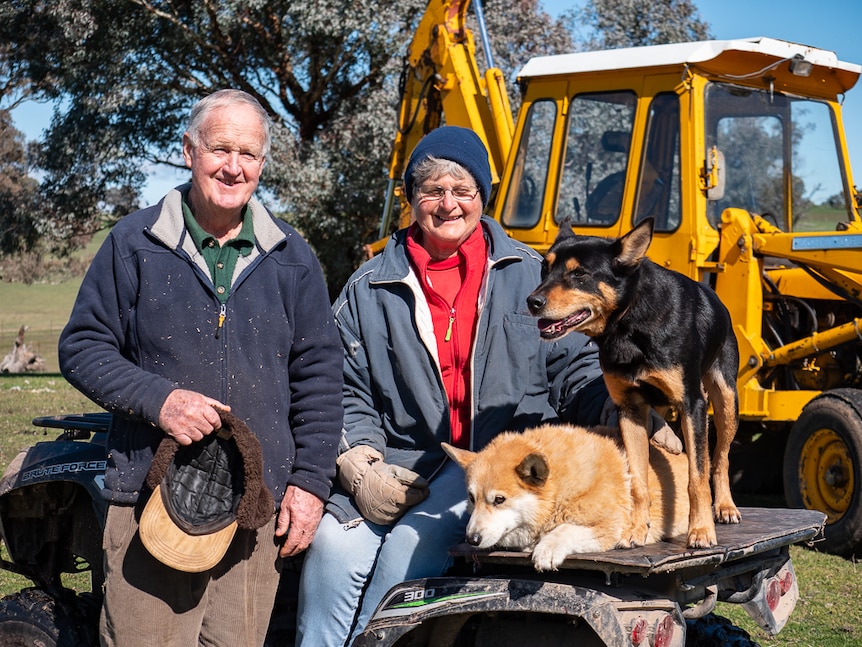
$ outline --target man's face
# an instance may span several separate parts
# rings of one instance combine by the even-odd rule
[[[199,143],[195,147],[187,134],[183,139],[183,153],[186,164],[192,172],[191,204],[196,217],[236,217],[249,200],[257,187],[264,162],[263,151],[265,136],[263,128],[257,115],[249,106],[233,105],[228,107],[214,109],[206,119],[201,130]]]

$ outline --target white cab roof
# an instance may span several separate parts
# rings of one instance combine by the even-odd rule
[[[814,65],[842,72],[856,78],[862,73],[862,66],[839,61],[835,52],[766,37],[756,37],[747,39],[702,41],[597,51],[538,57],[530,59],[520,71],[519,77],[523,78],[640,68],[707,63],[726,53],[747,52],[777,60],[790,59],[798,54]],[[847,90],[855,83],[854,78]]]

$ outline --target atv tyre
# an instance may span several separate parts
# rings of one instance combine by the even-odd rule
[[[40,589],[30,588],[3,598],[0,602],[0,632],[3,647],[89,647],[88,642],[81,638],[88,632],[81,631],[61,610],[53,598]]]

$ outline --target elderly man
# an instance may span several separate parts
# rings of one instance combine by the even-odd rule
[[[170,191],[161,202],[130,215],[117,224],[93,261],[59,344],[61,370],[70,383],[114,415],[103,494],[109,502],[104,540],[106,583],[100,630],[103,645],[263,645],[277,586],[282,558],[304,551],[317,528],[335,471],[335,453],[342,426],[342,354],[319,262],[295,230],[277,219],[253,197],[270,145],[270,119],[254,97],[236,90],[221,90],[196,104],[182,145],[185,162],[191,170],[191,182]],[[156,560],[141,544],[137,523],[150,492],[143,486],[155,451],[166,434],[185,447],[221,428],[218,408],[227,409],[249,426],[261,445],[264,481],[274,500],[271,521],[256,531],[239,529],[222,560],[214,568],[197,574],[176,570]]]

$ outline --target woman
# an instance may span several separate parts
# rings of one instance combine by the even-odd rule
[[[541,258],[529,248],[509,238],[494,220],[481,216],[492,186],[487,151],[475,132],[458,127],[440,127],[424,137],[414,149],[405,172],[404,187],[417,221],[391,238],[383,252],[356,270],[333,307],[344,348],[344,433],[338,462],[340,478],[305,560],[300,585],[297,645],[302,647],[343,646],[360,633],[389,587],[404,580],[443,574],[449,563],[448,548],[462,540],[468,516],[463,471],[445,458],[440,441],[478,451],[502,430],[520,430],[559,418],[585,425],[597,423],[607,395],[601,376],[596,347],[585,336],[571,334],[554,343],[541,342],[536,321],[526,312],[525,298],[540,282]]]

